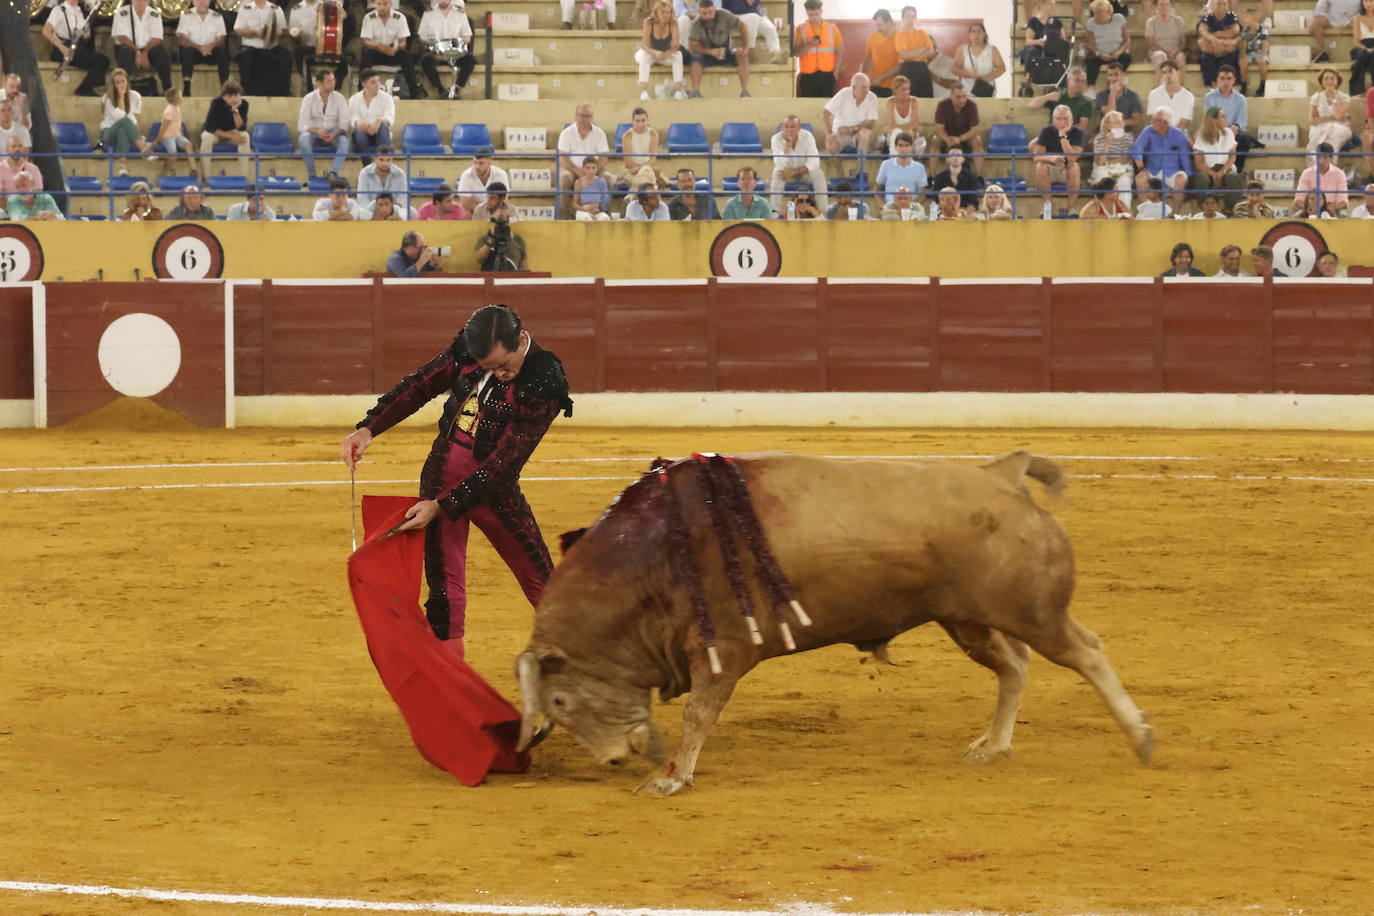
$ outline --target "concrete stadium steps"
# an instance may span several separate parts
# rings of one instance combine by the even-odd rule
[[[612,98],[639,98],[638,67],[633,64],[606,63],[599,65],[546,65],[538,67],[507,67],[496,71],[493,76],[494,94],[501,99],[500,85],[537,86],[538,100],[553,99],[574,100]],[[751,67],[749,87],[753,97],[791,98],[793,94],[793,73],[790,66],[765,64]],[[740,88],[734,67],[708,68],[703,74],[701,91],[706,100],[713,103],[722,99],[739,97]],[[671,76],[670,71],[651,72],[651,85]],[[528,97],[518,96],[508,101],[522,101]]]
[[[533,29],[528,31],[496,32],[495,37],[495,66],[498,72],[509,66],[521,66],[517,63],[505,63],[505,53],[529,49],[541,65],[595,65],[632,63],[635,52],[641,44],[639,31],[589,31],[550,29]],[[751,62],[755,67],[778,62],[759,45]],[[791,70],[790,61],[782,60],[781,65]],[[660,68],[655,68],[654,75],[658,74]],[[663,66],[662,71],[668,73],[668,69]]]

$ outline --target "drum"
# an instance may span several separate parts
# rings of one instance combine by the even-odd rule
[[[343,32],[344,12],[342,6],[333,2],[326,2],[321,5],[317,19],[317,38],[315,46],[316,56],[341,56],[343,52]]]

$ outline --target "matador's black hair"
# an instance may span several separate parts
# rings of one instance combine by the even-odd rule
[[[503,305],[487,305],[476,310],[468,320],[461,334],[462,345],[473,359],[480,360],[486,358],[498,343],[512,353],[520,346],[521,320],[515,310]]]

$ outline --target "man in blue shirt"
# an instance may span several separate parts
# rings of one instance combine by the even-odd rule
[[[387,258],[386,270],[394,277],[409,278],[417,278],[424,272],[433,272],[441,269],[434,259],[437,252],[432,248],[427,247],[421,234],[415,231],[408,231],[403,237],[400,248]]]
[[[1248,150],[1265,147],[1247,132],[1248,114],[1248,102],[1245,96],[1235,89],[1239,77],[1232,65],[1226,64],[1219,68],[1215,87],[1206,93],[1203,103],[1203,110],[1216,106],[1225,114],[1227,123],[1234,131],[1237,141],[1237,153],[1236,166],[1237,172],[1243,172]]]
[[[1191,143],[1184,132],[1170,125],[1172,110],[1166,106],[1160,106],[1151,113],[1151,126],[1143,131],[1132,147],[1131,154],[1139,170],[1136,177],[1137,188],[1142,192],[1147,189],[1150,177],[1160,178],[1165,191],[1183,192],[1193,171]]]
[[[877,189],[884,192],[886,204],[894,201],[897,188],[923,189],[928,186],[929,181],[925,168],[912,157],[914,145],[912,136],[906,132],[900,132],[893,142],[894,156],[884,161],[879,169],[876,180]]]

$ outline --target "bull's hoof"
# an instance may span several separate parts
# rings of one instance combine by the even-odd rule
[[[1146,765],[1150,764],[1153,750],[1156,743],[1155,733],[1152,726],[1145,724],[1143,728],[1143,735],[1135,747],[1135,753],[1141,763]],[[1143,713],[1141,718],[1146,718]]]
[[[961,757],[961,761],[973,765],[985,765],[993,763],[1000,757],[1010,758],[1012,754],[1012,746],[995,747],[988,743],[987,736],[983,736],[972,743]]]
[[[646,794],[661,797],[671,796],[692,785],[692,780],[674,776],[661,775],[648,777],[635,790],[635,794]]]

